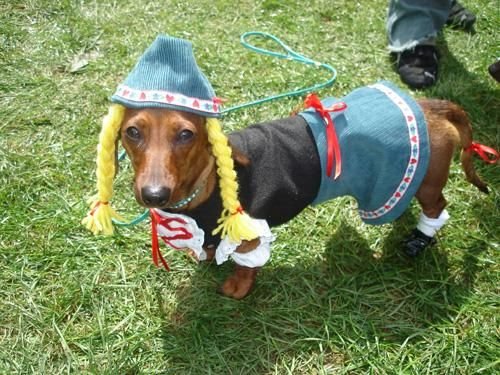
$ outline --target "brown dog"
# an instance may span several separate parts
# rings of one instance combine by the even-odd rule
[[[135,174],[134,190],[137,201],[145,207],[163,209],[193,216],[202,215],[200,226],[205,226],[206,239],[204,246],[209,259],[213,258],[215,246],[220,239],[213,239],[210,234],[220,213],[221,207],[216,171],[210,145],[207,139],[206,118],[191,113],[155,108],[137,110],[127,109],[121,127],[121,141],[131,160]],[[278,225],[292,218],[314,200],[321,177],[318,155],[310,153],[289,165],[283,163],[271,173],[280,174],[280,168],[295,168],[301,172],[292,183],[297,192],[280,188],[256,192],[265,181],[260,181],[257,166],[262,163],[269,163],[265,168],[272,168],[271,161],[260,158],[247,158],[246,154],[254,145],[244,137],[250,132],[267,132],[271,127],[279,128],[280,122],[288,125],[290,129],[303,129],[303,138],[308,138],[303,119],[298,116],[267,124],[258,124],[228,136],[233,149],[233,158],[236,162],[240,189],[240,201],[252,217],[266,219],[271,226]],[[471,156],[472,133],[470,123],[465,112],[456,104],[442,100],[419,100],[419,104],[424,114],[428,127],[430,155],[429,164],[424,179],[415,195],[422,208],[423,213],[429,218],[438,218],[447,204],[442,192],[448,178],[450,164],[454,151],[458,147],[462,148],[461,161],[467,180],[484,192],[488,191],[485,183],[480,180],[473,167]],[[235,272],[222,284],[221,291],[224,295],[239,299],[245,297],[253,286],[258,268],[252,268],[236,265]],[[166,208],[190,195],[197,186],[202,187],[200,192],[181,208]],[[243,243],[235,252],[245,253],[253,250],[259,243],[259,239]],[[417,252],[433,242],[425,238],[409,239],[410,250],[417,240]],[[208,210],[210,219],[204,215]]]

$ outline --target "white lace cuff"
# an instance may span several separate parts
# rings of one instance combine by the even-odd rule
[[[270,247],[275,238],[265,220],[255,220],[260,234],[259,238],[260,242],[259,246],[253,250],[246,253],[237,253],[235,251],[242,242],[236,243],[232,242],[225,238],[222,240],[217,248],[215,257],[218,265],[222,264],[230,257],[239,265],[254,268],[263,266],[270,258]]]

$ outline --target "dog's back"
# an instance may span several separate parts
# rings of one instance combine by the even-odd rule
[[[240,199],[244,207],[253,217],[266,219],[271,226],[279,225],[293,218],[312,202],[317,194],[321,178],[321,170],[319,156],[310,129],[302,117],[298,116],[252,125],[241,131],[230,134],[229,139],[232,146],[240,151],[251,160],[248,166],[237,166],[238,179],[240,183]]]

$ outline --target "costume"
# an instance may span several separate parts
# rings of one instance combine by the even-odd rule
[[[231,145],[249,158],[251,162],[246,166],[236,165],[239,187],[239,197],[242,205],[251,216],[257,219],[264,219],[272,227],[285,223],[295,217],[315,199],[321,180],[321,164],[311,131],[305,120],[300,116],[293,116],[288,118],[270,121],[252,125],[240,131],[228,134]],[[220,189],[217,184],[215,189],[208,199],[197,207],[188,211],[178,210],[175,212],[192,217],[205,234],[204,246],[218,246],[220,242],[220,236],[212,234],[223,206],[220,193]]]
[[[221,131],[216,118],[220,116],[220,105],[210,84],[197,66],[189,42],[166,36],[159,36],[145,52],[123,84],[119,86],[112,98],[114,105],[103,122],[98,153],[98,200],[93,203],[85,224],[94,232],[105,231],[110,232],[112,212],[109,206],[112,178],[114,174],[114,146],[126,107],[136,109],[154,107],[191,112],[206,117],[208,139],[217,164],[218,183],[210,197],[197,207],[188,211],[181,210],[186,203],[172,204],[173,209],[151,210],[153,245],[153,259],[157,265],[159,258],[169,268],[158,249],[158,236],[176,249],[191,248],[200,260],[206,258],[203,246],[216,246],[216,261],[221,264],[230,257],[239,264],[251,267],[260,267],[269,259],[271,242],[275,239],[268,227],[284,223],[296,216],[306,207],[342,195],[353,195],[358,201],[363,220],[373,224],[379,224],[393,220],[401,214],[418,188],[427,168],[428,146],[425,122],[417,103],[390,84],[382,83],[356,90],[340,100],[325,98],[324,103],[343,102],[348,105],[344,112],[333,115],[339,143],[331,144],[324,133],[332,135],[333,125],[327,111],[323,111],[321,102],[317,99],[316,108],[288,118],[254,125],[229,135],[229,142],[249,158],[249,165],[234,167],[226,137]],[[243,254],[234,252],[243,240],[251,240],[260,239],[258,248]],[[328,163],[326,149],[335,156],[336,170],[334,177],[328,177],[325,168]]]

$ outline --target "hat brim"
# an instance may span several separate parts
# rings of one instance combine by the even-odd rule
[[[220,112],[212,112],[200,110],[185,106],[166,104],[168,103],[162,103],[151,101],[144,101],[138,102],[121,98],[113,95],[110,100],[114,103],[120,104],[128,108],[134,109],[155,108],[161,108],[173,110],[193,113],[204,117],[208,117],[219,118],[222,116]]]
[[[139,109],[144,108],[163,108],[188,112],[207,117],[212,117],[216,118],[221,117],[220,104],[212,99],[205,99],[189,97],[179,93],[175,93],[161,90],[139,90],[131,88],[125,85],[120,85],[114,94],[110,98],[113,103],[117,103],[129,108]]]

